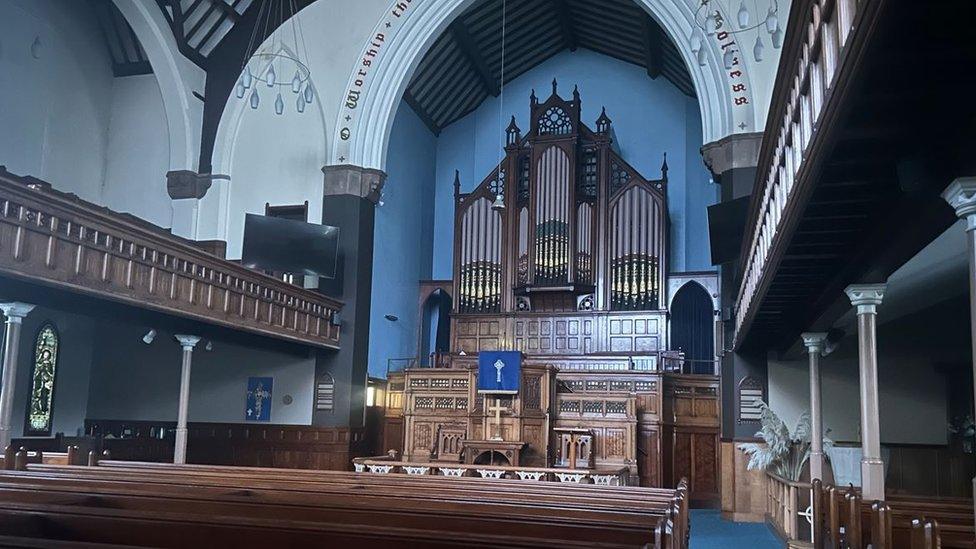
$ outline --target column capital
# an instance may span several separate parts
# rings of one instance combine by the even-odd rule
[[[7,320],[5,321],[9,324],[18,324],[22,323],[22,319],[28,315],[36,306],[36,305],[19,302],[10,302],[6,303],[0,303],[0,311],[2,311]]]
[[[762,131],[754,133],[745,133],[733,134],[702,146],[701,151],[704,162],[711,172],[717,176],[735,168],[750,168],[758,166],[758,159],[763,135]]]
[[[178,334],[173,336],[182,346],[183,350],[192,350],[197,343],[202,339],[200,336],[190,335],[186,335]]]
[[[386,173],[381,170],[372,168],[365,168],[352,165],[345,164],[341,165],[329,165],[322,168],[325,178],[323,194],[326,196],[345,195],[357,196],[369,200],[375,204],[379,201],[380,193],[386,178]]]
[[[955,179],[943,192],[942,196],[954,209],[957,216],[967,221],[967,231],[971,231],[976,230],[976,177],[963,177]]]
[[[802,341],[810,353],[818,353],[823,351],[825,342],[827,337],[827,332],[806,332],[801,334]]]
[[[858,314],[872,313],[876,313],[876,307],[881,304],[885,294],[887,285],[885,282],[878,284],[856,284],[850,285],[844,290],[850,300],[852,305],[858,307]]]

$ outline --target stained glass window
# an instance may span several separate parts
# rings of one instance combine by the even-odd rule
[[[25,436],[47,436],[51,435],[52,419],[53,394],[59,345],[59,337],[53,324],[48,323],[41,327],[36,337],[34,353],[34,361],[31,378],[31,388],[25,430]]]

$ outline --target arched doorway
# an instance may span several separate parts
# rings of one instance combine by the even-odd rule
[[[714,349],[714,320],[713,303],[710,295],[699,283],[691,281],[687,283],[678,290],[672,301],[670,318],[671,338],[671,349],[684,352],[684,357],[691,365],[686,371],[698,374],[710,374],[714,372],[713,360],[715,356]]]
[[[442,289],[438,288],[431,292],[422,306],[419,351],[419,360],[421,366],[435,366],[433,359],[437,354],[449,352],[450,346],[450,313],[452,305],[452,298]]]

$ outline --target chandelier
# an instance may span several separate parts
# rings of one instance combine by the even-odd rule
[[[302,113],[314,97],[308,65],[308,56],[300,21],[295,15],[298,10],[295,0],[269,0],[261,4],[242,65],[241,72],[235,87],[236,98],[248,101],[252,109],[259,109],[263,93],[268,97],[274,96],[274,107],[276,115],[282,115],[285,107],[285,98],[291,92],[297,112]],[[259,29],[263,33],[272,28],[269,47],[248,57],[255,46]]]
[[[699,65],[704,66],[706,62],[705,49],[703,45],[706,36],[720,36],[719,40],[751,31],[758,31],[753,48],[753,57],[758,62],[762,61],[765,47],[763,40],[764,31],[770,35],[771,45],[777,49],[783,45],[783,32],[778,15],[779,9],[778,0],[740,0],[735,22],[727,21],[719,8],[719,0],[701,0],[695,15],[695,22],[698,28],[692,36],[692,50],[696,55]],[[723,62],[726,69],[733,69],[735,48],[724,47]],[[766,16],[759,17],[764,11]],[[731,9],[725,11],[731,14]],[[761,6],[767,9],[761,10]]]

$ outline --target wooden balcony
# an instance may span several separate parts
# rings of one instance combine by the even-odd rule
[[[768,273],[776,269],[778,247],[784,239],[780,235],[784,222],[801,201],[799,195],[803,192],[809,170],[808,160],[824,145],[825,127],[833,122],[838,110],[837,103],[845,96],[841,90],[849,84],[854,66],[848,60],[865,40],[863,19],[868,15],[872,0],[800,0],[793,2],[787,29],[788,42],[783,49],[758,165],[759,179],[753,194],[743,251],[743,277],[737,298],[735,321],[737,346],[755,318],[758,305],[768,288]]]
[[[930,6],[881,0],[795,0],[792,6],[758,163],[758,173],[740,256],[740,280],[734,316],[734,347],[784,348],[795,342],[800,331],[826,327],[850,307],[841,290],[850,283],[882,281],[953,222],[952,212],[938,196],[954,177],[976,173],[970,148],[976,135],[967,124],[976,111],[961,90],[972,85],[972,75],[958,68],[976,63],[976,50],[958,16],[965,3],[952,2]]]
[[[315,347],[339,349],[340,329],[331,323],[332,316],[342,307],[341,303],[316,292],[292,285],[205,252],[192,243],[140,219],[88,203],[72,195],[53,190],[48,183],[29,177],[18,177],[0,168],[0,275],[148,310]]]

